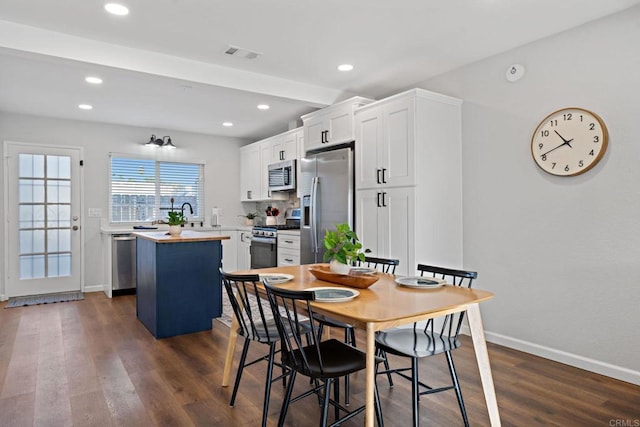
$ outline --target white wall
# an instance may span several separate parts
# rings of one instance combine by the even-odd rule
[[[640,384],[640,48],[640,6],[627,11],[491,58],[423,82],[420,87],[463,99],[463,150],[464,266],[479,271],[478,287],[495,292],[496,298],[481,307],[490,340]],[[596,167],[582,176],[563,178],[545,174],[534,164],[530,151],[531,136],[538,123],[550,112],[570,106],[582,107],[598,113],[608,126],[610,141],[606,155]],[[514,62],[526,66],[526,76],[516,83],[506,82],[506,68]]]
[[[209,215],[212,206],[216,206],[223,209],[223,225],[238,225],[238,215],[244,213],[239,197],[239,147],[247,142],[240,139],[164,130],[55,119],[0,112],[0,141],[7,141],[82,147],[84,151],[84,186],[82,195],[84,206],[84,225],[83,234],[85,254],[85,268],[84,287],[93,287],[105,284],[103,261],[107,255],[102,253],[100,226],[100,218],[89,218],[87,212],[89,208],[100,208],[108,220],[109,194],[109,152],[148,155],[157,159],[205,163],[205,215]],[[174,144],[179,147],[175,150],[157,150],[143,145],[152,133],[159,136],[170,135]],[[0,191],[4,192],[4,161],[0,173]],[[4,294],[4,271],[1,273],[0,295]],[[4,228],[0,226],[0,239],[4,239]],[[4,219],[4,205],[0,210]],[[0,251],[4,250],[0,244]]]

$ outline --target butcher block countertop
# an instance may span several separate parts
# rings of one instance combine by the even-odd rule
[[[134,232],[133,235],[158,243],[174,243],[195,242],[202,241],[225,240],[231,239],[230,237],[222,234],[218,231],[199,231],[183,230],[179,236],[170,236],[167,231],[155,232]]]

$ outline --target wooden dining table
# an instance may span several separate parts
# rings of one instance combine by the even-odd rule
[[[367,289],[358,289],[359,295],[350,301],[342,302],[311,302],[314,311],[347,323],[366,332],[366,395],[365,426],[370,427],[374,426],[375,350],[375,332],[381,330],[438,317],[466,310],[469,328],[472,340],[490,420],[492,426],[500,426],[500,419],[481,317],[479,308],[479,304],[494,297],[491,292],[446,285],[436,289],[416,289],[398,286],[393,275],[381,273],[377,273],[379,280]],[[275,285],[287,289],[302,290],[314,287],[341,286],[334,283],[318,280],[309,271],[310,265],[301,265],[242,271],[242,273],[276,273],[293,275],[293,279],[287,282]],[[222,386],[228,386],[237,338],[237,321],[234,316],[230,331],[223,375]]]

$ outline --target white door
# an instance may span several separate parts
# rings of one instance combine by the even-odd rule
[[[5,230],[6,276],[6,293],[10,297],[72,291],[79,291],[81,287],[80,176],[80,149],[40,146],[5,142],[6,175],[5,194],[6,217]]]

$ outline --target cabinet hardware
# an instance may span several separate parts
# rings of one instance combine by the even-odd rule
[[[381,205],[380,198],[381,194],[379,191],[377,194],[377,207],[381,207]]]
[[[293,241],[291,240],[285,240],[284,242],[286,243],[293,244]]]
[[[377,184],[381,184],[380,173],[381,173],[381,169],[376,169],[376,176]]]
[[[284,261],[291,262],[293,262],[293,259],[285,258]]]
[[[385,176],[386,168],[382,168],[382,183],[387,183]]]
[[[325,130],[321,132],[321,143],[328,143],[328,130]]]
[[[382,207],[386,207],[387,205],[385,199],[386,192],[382,192]]]

